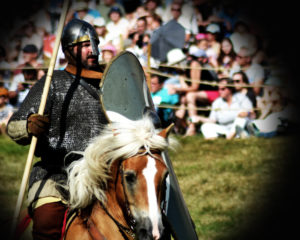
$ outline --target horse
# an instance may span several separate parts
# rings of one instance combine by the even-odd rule
[[[154,239],[167,239],[166,223],[164,224],[164,215],[166,184],[166,179],[168,175],[168,169],[161,156],[162,152],[168,148],[173,148],[177,144],[176,140],[169,136],[172,126],[159,130],[155,128],[151,117],[146,116],[139,120],[133,121],[128,119],[110,123],[101,130],[101,134],[92,140],[84,151],[81,159],[74,162],[67,168],[68,178],[67,188],[69,193],[69,211],[76,210],[77,213],[69,225],[64,236],[64,240],[111,239],[139,239],[143,240]]]

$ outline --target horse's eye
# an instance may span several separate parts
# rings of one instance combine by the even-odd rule
[[[132,184],[135,183],[136,179],[136,174],[133,172],[128,172],[126,173],[125,174],[125,179],[128,184]]]

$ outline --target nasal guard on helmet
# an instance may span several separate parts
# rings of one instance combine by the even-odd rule
[[[72,19],[65,27],[62,34],[61,42],[62,46],[62,50],[65,52],[66,49],[76,44],[81,42],[90,41],[92,46],[94,56],[95,55],[99,55],[99,51],[98,47],[99,41],[98,35],[92,25],[85,21],[77,19]]]

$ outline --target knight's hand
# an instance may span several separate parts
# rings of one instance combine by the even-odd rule
[[[33,135],[37,137],[44,133],[48,128],[49,126],[49,118],[46,116],[38,114],[33,114],[29,116],[27,122],[27,127],[28,133]]]

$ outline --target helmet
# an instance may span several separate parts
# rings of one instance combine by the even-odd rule
[[[98,46],[99,42],[98,34],[95,30],[92,25],[85,21],[77,19],[72,19],[65,27],[63,31],[61,41],[63,53],[69,47],[81,42],[89,41],[91,42],[93,54],[98,56],[99,54]]]

